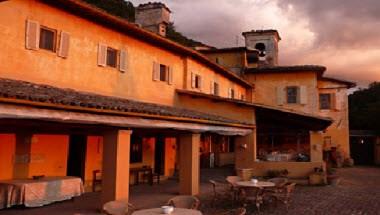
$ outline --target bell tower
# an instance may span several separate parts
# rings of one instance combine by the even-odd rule
[[[145,4],[140,4],[135,10],[135,23],[139,25],[143,28],[160,35],[162,36],[166,36],[166,33],[167,27],[170,21],[170,15],[171,11],[170,10],[165,4],[158,2],[149,2]]]
[[[279,34],[277,30],[253,30],[251,31],[242,33],[245,39],[246,48],[255,49],[259,51],[259,65],[276,66],[278,65],[278,43],[281,39]]]

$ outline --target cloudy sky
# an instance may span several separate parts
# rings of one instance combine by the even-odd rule
[[[280,63],[284,65],[305,64],[316,64],[328,66],[327,76],[336,77],[356,81],[362,86],[374,81],[380,81],[380,0],[374,0],[162,0],[172,11],[172,20],[178,30],[187,36],[217,47],[227,47],[239,45],[244,45],[244,40],[240,32],[256,29],[277,29],[282,37],[280,44]],[[134,5],[147,2],[147,0],[131,0]]]

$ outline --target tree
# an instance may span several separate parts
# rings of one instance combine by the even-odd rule
[[[123,0],[83,0],[90,4],[95,6],[113,15],[126,19],[131,22],[135,22],[135,10],[134,6],[131,2]],[[202,46],[203,44],[202,43],[188,38],[180,33],[181,32],[176,31],[175,27],[173,23],[169,23],[167,30],[167,38],[182,45],[189,47]]]
[[[369,85],[369,88],[365,89],[361,89],[355,92],[349,96],[350,118],[350,129],[363,130],[374,130],[380,132],[380,82],[374,82]]]
[[[113,15],[126,19],[131,22],[134,22],[135,12],[134,6],[131,2],[123,0],[84,0],[84,1],[101,9]]]

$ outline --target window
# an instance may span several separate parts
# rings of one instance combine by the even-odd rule
[[[56,46],[56,31],[45,27],[41,27],[40,29],[40,33],[39,48],[55,52]]]
[[[201,87],[201,76],[199,75],[195,75],[195,87],[196,89],[200,89]]]
[[[107,47],[107,51],[106,64],[107,66],[116,68],[117,64],[117,50],[113,49],[114,48]]]
[[[130,150],[130,163],[140,163],[143,161],[142,156],[143,158],[142,143],[142,139],[141,137],[137,137],[133,135],[132,135],[131,139]]]
[[[202,80],[200,75],[193,73],[191,73],[191,87],[195,89],[201,90],[202,88]]]
[[[213,94],[218,96],[219,94],[219,84],[215,82],[213,82]]]
[[[241,100],[245,101],[243,100],[245,100],[245,95],[243,94],[241,94]]]
[[[229,98],[234,99],[235,97],[235,93],[234,89],[230,88],[229,89]]]
[[[166,82],[168,80],[167,73],[167,66],[162,64],[160,64],[160,74],[159,72],[160,77],[160,81]]]
[[[286,88],[287,98],[287,103],[290,104],[294,104],[299,103],[299,88],[294,86],[290,87],[288,87]]]
[[[321,94],[319,95],[320,109],[322,110],[331,109],[331,94]]]
[[[258,57],[256,53],[247,53],[247,63],[250,64],[254,64],[258,62],[259,61]]]

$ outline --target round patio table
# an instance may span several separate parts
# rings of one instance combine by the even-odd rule
[[[254,183],[250,181],[239,181],[235,183],[238,184],[236,185],[243,187],[251,187],[262,188],[271,187],[275,187],[275,183],[271,182],[263,181],[259,181],[256,183]]]
[[[202,213],[200,211],[191,209],[178,208],[174,208],[174,211],[169,215],[202,215]],[[153,208],[151,209],[146,209],[133,212],[132,215],[162,215],[162,209],[160,208]]]

